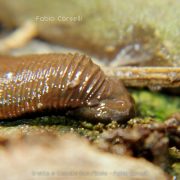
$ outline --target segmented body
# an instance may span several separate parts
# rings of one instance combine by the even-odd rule
[[[5,119],[18,117],[24,114],[49,109],[58,109],[75,108],[83,106],[92,106],[102,99],[107,98],[111,93],[111,81],[106,77],[101,69],[91,61],[89,57],[77,54],[49,54],[47,55],[33,55],[14,58],[10,57],[0,57],[0,119]]]

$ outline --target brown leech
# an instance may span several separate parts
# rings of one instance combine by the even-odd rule
[[[34,55],[15,57],[0,56],[0,120],[18,118],[27,114],[31,114],[35,113],[55,110],[64,112],[68,115],[72,115],[91,120],[104,121],[104,122],[114,120],[122,122],[127,120],[134,116],[134,102],[120,81],[106,76],[99,66],[93,63],[89,57],[77,54],[48,54],[44,55]]]

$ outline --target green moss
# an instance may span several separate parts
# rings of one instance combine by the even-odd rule
[[[145,118],[149,117],[162,121],[166,119],[172,114],[176,112],[180,112],[180,97],[174,96],[169,95],[156,92],[152,92],[145,90],[134,90],[132,93],[136,103],[138,116],[141,117]]]
[[[178,179],[176,180],[180,179],[180,163],[174,163],[172,166],[173,170],[173,174],[175,178],[173,179]]]

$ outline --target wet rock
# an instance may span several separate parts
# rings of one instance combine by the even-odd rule
[[[62,179],[66,178],[81,179],[123,179],[128,180],[136,178],[137,179],[162,179],[160,180],[168,179],[168,177],[161,169],[150,163],[142,159],[137,159],[126,156],[119,157],[108,153],[102,152],[89,145],[86,140],[73,135],[66,135],[59,138],[53,134],[37,134],[21,136],[14,138],[10,139],[5,137],[0,139],[0,174],[2,178],[9,179],[32,179],[36,178],[41,179]]]

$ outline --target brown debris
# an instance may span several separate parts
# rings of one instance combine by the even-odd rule
[[[116,154],[123,155],[130,155],[136,157],[143,157],[152,162],[160,166],[166,170],[169,160],[169,147],[175,147],[180,148],[180,123],[179,114],[176,114],[163,123],[150,122],[149,124],[135,124],[134,126],[125,128],[126,129],[120,128],[105,132],[98,142],[96,142],[97,144],[102,150]]]

